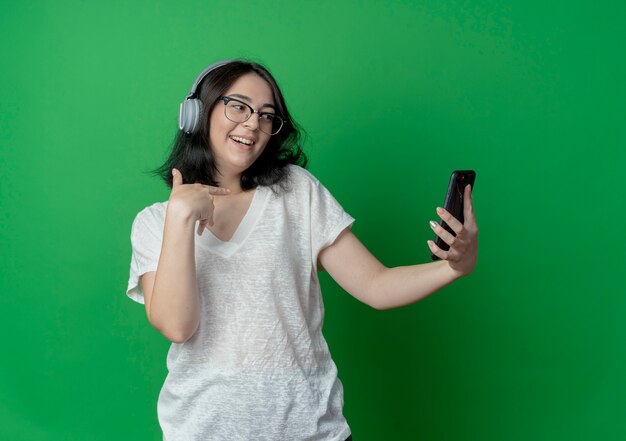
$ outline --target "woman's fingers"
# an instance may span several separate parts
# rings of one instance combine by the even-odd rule
[[[431,220],[429,223],[431,227],[437,236],[441,238],[444,242],[450,246],[452,246],[456,240],[456,237],[443,228],[441,225],[436,222]]]
[[[204,230],[206,227],[207,221],[205,220],[200,220],[198,225],[197,234],[201,236],[203,234]]]
[[[465,187],[464,194],[464,219],[466,223],[468,222],[475,225],[475,217],[473,205],[471,186],[469,184]]]
[[[202,235],[203,232],[207,225],[211,227],[214,225],[213,215],[213,211],[214,207],[212,201],[211,204],[211,208],[207,217],[199,220],[198,228],[197,233],[198,231],[198,235]]]
[[[202,224],[202,231],[207,225],[211,227],[214,225],[214,220],[213,218],[215,206],[214,203],[214,196],[209,196],[209,203],[208,210],[206,216],[207,217],[200,220]]]
[[[207,189],[211,195],[219,196],[220,195],[226,195],[230,194],[230,189],[221,187],[217,187],[205,185],[202,186]]]
[[[221,187],[218,187],[200,184],[193,185],[199,188],[204,188],[208,189],[210,194],[215,195],[226,195],[230,194],[230,189]],[[181,172],[173,167],[172,172],[173,179],[172,180],[172,187],[177,187],[183,185],[183,178]]]
[[[197,231],[198,235],[201,235],[206,227],[214,225],[213,212],[214,214],[214,198],[218,196],[225,196],[231,194],[230,189],[195,183],[184,185],[182,174],[175,167],[172,171],[172,194],[170,197],[170,202],[176,200],[186,210],[190,210],[196,217],[199,221]]]
[[[432,253],[438,257],[442,260],[448,260],[449,254],[448,252],[442,250],[436,245],[434,241],[428,239],[427,243]]]
[[[455,234],[451,234],[439,224],[430,220],[431,227],[438,237],[439,237],[451,247],[448,251],[443,251],[432,241],[428,241],[428,246],[433,254],[443,260],[447,261],[452,269],[463,275],[469,274],[476,265],[477,253],[477,238],[478,230],[475,219],[471,192],[471,188],[468,184],[464,189],[464,209],[463,207],[464,225],[447,211],[441,208],[437,208],[437,212],[441,217],[450,227]]]
[[[464,227],[460,221],[453,217],[451,213],[444,209],[438,206],[437,212],[443,221],[445,221],[448,226],[452,229],[457,236],[463,233]]]

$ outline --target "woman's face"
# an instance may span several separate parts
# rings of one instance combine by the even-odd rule
[[[258,113],[253,113],[247,121],[239,123],[231,121],[225,116],[225,106],[222,101],[218,101],[210,114],[210,144],[217,169],[222,176],[231,175],[239,175],[253,164],[263,151],[269,140],[271,135],[265,133],[259,129],[259,117]],[[231,97],[248,104],[257,111],[273,112],[275,105],[271,88],[265,80],[255,73],[249,73],[238,78],[224,94],[224,96]]]

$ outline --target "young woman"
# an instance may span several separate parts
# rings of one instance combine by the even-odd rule
[[[429,248],[443,260],[414,266],[386,268],[369,252],[349,229],[354,221],[316,178],[304,169],[307,160],[299,145],[299,133],[273,76],[260,64],[231,59],[208,67],[197,79],[187,99],[181,106],[180,128],[170,157],[159,171],[172,190],[168,201],[146,207],[137,215],[132,228],[133,253],[127,295],[145,305],[149,321],[172,343],[167,359],[168,374],[158,399],[158,414],[165,440],[314,440],[343,441],[352,437],[343,413],[343,389],[322,332],[323,308],[317,272],[324,268],[342,288],[362,302],[381,310],[414,303],[473,270],[477,257],[477,230],[469,187],[465,189],[465,224],[460,223],[444,210],[436,211],[456,233],[456,238],[432,221],[434,232],[452,247],[444,252],[429,240]]]

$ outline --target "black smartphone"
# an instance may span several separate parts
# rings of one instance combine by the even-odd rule
[[[458,170],[452,172],[449,183],[448,188],[443,207],[462,223],[464,222],[463,197],[465,188],[469,183],[473,191],[476,173],[474,170]],[[445,251],[449,250],[449,245],[436,235],[435,243],[438,247]],[[455,236],[456,235],[449,225],[440,218],[440,223],[445,230]],[[431,253],[432,260],[439,260],[439,257]]]

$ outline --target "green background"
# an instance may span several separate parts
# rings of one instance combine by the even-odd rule
[[[211,62],[245,56],[267,64],[279,81],[294,117],[306,128],[310,169],[357,220],[353,230],[381,261],[389,266],[428,262],[429,219],[436,219],[435,207],[442,203],[450,171],[463,168],[476,169],[475,206],[480,232],[480,257],[476,272],[413,306],[381,312],[359,303],[322,274],[326,318],[324,330],[345,388],[345,413],[356,440],[626,440],[626,302],[623,289],[625,196],[620,180],[626,157],[626,7],[622,1],[426,1],[422,2],[334,1],[299,2],[293,1],[51,1],[0,3],[0,179],[0,323],[3,339],[0,385],[0,440],[159,440],[156,399],[165,375],[166,340],[148,324],[143,307],[125,297],[130,258],[130,225],[137,211],[169,196],[168,188],[145,172],[161,164],[176,131],[178,106],[198,73]]]

